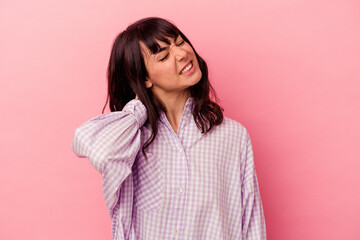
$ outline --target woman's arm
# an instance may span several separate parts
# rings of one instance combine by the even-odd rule
[[[147,119],[147,112],[145,106],[138,100],[132,100],[124,106],[123,110],[100,115],[86,122],[76,129],[72,146],[74,152],[80,157],[87,157],[95,168],[101,173],[110,162],[114,162],[123,164],[126,166],[131,167],[134,161],[136,155],[140,147],[140,129]]]
[[[102,175],[103,192],[106,204],[114,225],[116,225],[116,232],[123,236],[128,236],[130,227],[132,207],[133,189],[131,174],[131,168],[139,151],[141,150],[141,129],[147,118],[147,113],[146,108],[140,100],[133,99],[124,106],[123,111],[112,112],[98,116],[86,122],[76,129],[72,146],[74,152],[80,157],[87,157],[91,163]],[[120,219],[121,217],[123,225],[118,225],[113,219]],[[116,206],[119,202],[121,206]]]
[[[261,240],[266,240],[266,227],[262,203],[260,194],[256,172],[254,163],[252,147],[251,141],[249,136],[247,133],[247,142],[245,145],[245,149],[242,150],[242,167],[242,174],[243,178],[242,187],[242,240],[252,239]]]

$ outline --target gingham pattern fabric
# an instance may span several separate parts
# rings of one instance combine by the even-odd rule
[[[112,235],[115,240],[129,239],[154,240],[168,239],[205,240],[261,240],[266,239],[266,227],[253,157],[251,142],[247,130],[239,123],[224,116],[224,122],[207,135],[202,135],[196,125],[192,113],[194,98],[189,98],[186,102],[177,134],[175,133],[167,119],[165,113],[161,112],[158,134],[155,140],[146,150],[148,160],[146,160],[140,149],[151,134],[150,124],[144,124],[147,118],[147,110],[140,100],[133,99],[121,111],[104,114],[87,121],[75,131],[73,150],[79,157],[87,157],[95,168],[102,174],[103,194],[112,222]]]

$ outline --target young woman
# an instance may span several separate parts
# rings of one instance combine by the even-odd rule
[[[112,222],[112,239],[149,239],[153,240],[168,239],[218,239],[266,239],[265,221],[253,158],[251,142],[247,131],[240,123],[223,116],[222,109],[216,102],[217,98],[209,82],[206,63],[197,53],[188,39],[178,28],[164,19],[156,18],[147,18],[138,21],[131,25],[117,37],[113,45],[108,67],[108,101],[112,112],[98,116],[86,122],[75,131],[73,150],[79,157],[87,157],[91,163],[102,175],[103,193]]]

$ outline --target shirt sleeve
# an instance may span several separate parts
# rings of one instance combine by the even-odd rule
[[[242,173],[243,178],[242,187],[241,192],[242,190],[242,240],[266,240],[266,227],[262,203],[260,194],[256,172],[254,163],[252,147],[251,141],[247,132],[246,137],[247,141],[242,156],[242,160],[243,164]]]
[[[103,193],[108,211],[113,222],[113,234],[116,227],[118,233],[123,236],[117,236],[116,239],[126,239],[122,237],[128,235],[131,221],[133,190],[132,176],[131,169],[139,150],[141,150],[141,131],[140,129],[147,119],[147,113],[146,108],[140,100],[135,99],[128,102],[121,111],[113,112],[101,115],[89,120],[76,129],[72,145],[73,151],[80,157],[87,157],[96,170],[102,174],[102,183]],[[116,215],[125,215],[123,216],[114,216]],[[114,219],[120,220],[115,222]],[[114,224],[119,225],[121,226],[114,226]]]

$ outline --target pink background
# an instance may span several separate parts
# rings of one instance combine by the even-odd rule
[[[0,2],[0,106],[1,110],[0,127],[1,164],[0,173],[0,239],[88,239],[111,239],[110,222],[102,195],[100,176],[86,159],[79,159],[70,151],[74,129],[88,119],[100,114],[106,95],[106,67],[112,42],[117,34],[135,20],[149,16],[160,16],[171,20],[186,34],[209,65],[211,78],[227,116],[240,121],[248,130],[252,139],[256,165],[267,226],[268,240],[360,239],[360,126],[360,5],[358,0],[274,0],[270,1],[250,0],[219,1],[215,0],[151,1],[119,1],[113,0],[99,1],[79,0],[75,1],[19,0]]]

